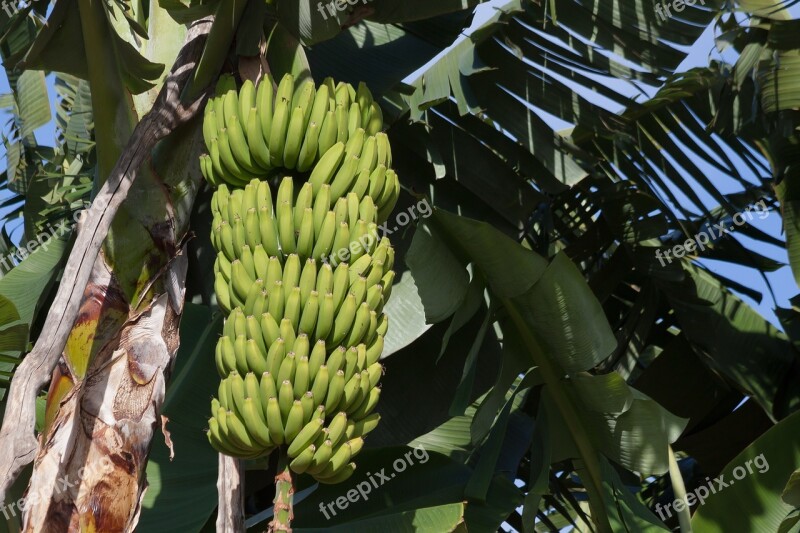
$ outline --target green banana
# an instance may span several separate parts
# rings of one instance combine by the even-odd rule
[[[292,108],[284,145],[283,166],[289,169],[293,169],[296,167],[305,132],[304,118],[305,114],[304,110],[299,106]]]
[[[257,93],[256,97],[260,128],[261,126],[262,137],[266,138],[271,129],[273,114],[273,98],[274,92],[272,76],[268,72],[261,80],[257,88]]]
[[[343,142],[337,142],[327,151],[324,154],[317,163],[311,173],[308,182],[312,185],[315,196],[323,184],[329,183],[336,173],[344,157],[345,145]]]
[[[290,457],[296,457],[313,443],[322,431],[323,425],[323,420],[316,418],[312,418],[298,433],[287,450],[287,455]]]
[[[269,132],[268,141],[268,146],[270,153],[270,163],[275,167],[283,166],[284,160],[284,149],[286,141],[286,136],[292,111],[286,100],[276,100],[275,111]]]

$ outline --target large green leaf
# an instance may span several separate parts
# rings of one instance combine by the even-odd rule
[[[4,296],[14,304],[19,314],[20,320],[25,323],[31,323],[36,315],[41,298],[48,290],[68,249],[69,233],[45,240],[43,245],[39,246],[18,265],[0,280],[0,295]]]
[[[715,490],[697,510],[692,519],[692,528],[697,533],[710,533],[734,531],[779,531],[779,526],[795,508],[781,499],[781,494],[793,471],[800,468],[800,444],[796,437],[800,431],[800,413],[795,413],[780,422],[756,440],[726,466],[720,474],[721,485],[717,480],[712,481]]]
[[[408,531],[408,520],[422,510],[431,509],[440,511],[430,515],[426,512],[421,514],[428,522],[419,522],[425,532],[450,531],[460,520],[450,522],[454,517],[450,514],[443,514],[441,506],[456,504],[461,505],[464,499],[464,485],[471,475],[470,468],[422,448],[394,447],[363,451],[359,456],[357,472],[350,479],[337,485],[321,485],[307,498],[295,506],[295,519],[292,526],[302,531],[306,528],[346,528],[350,531],[360,531],[360,520],[370,519],[383,526],[403,528],[397,531]],[[498,516],[506,516],[520,501],[519,492],[504,479],[496,479],[491,490],[502,491],[503,496],[496,501],[490,499],[485,505],[475,504],[474,520],[484,522]],[[449,523],[450,528],[436,530],[433,526]],[[337,498],[341,503],[343,509],[336,506]],[[491,530],[476,527],[476,531]],[[365,531],[377,530],[366,526]],[[468,530],[472,530],[467,517]],[[439,521],[448,516],[448,521]],[[467,503],[468,509],[474,504]],[[333,505],[333,512],[328,505]]]

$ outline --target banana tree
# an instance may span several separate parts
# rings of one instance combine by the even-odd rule
[[[780,312],[784,333],[744,302],[763,295],[708,267],[707,260],[725,261],[765,276],[783,265],[727,232],[681,258],[659,262],[662,253],[758,204],[774,217],[780,200],[792,265],[796,264],[792,186],[797,107],[791,2],[695,3],[666,21],[648,2],[494,1],[467,38],[460,38],[476,2],[401,2],[377,0],[320,14],[317,2],[99,3],[56,1],[50,11],[35,3],[13,17],[3,35],[3,57],[23,68],[26,79],[14,80],[14,133],[9,137],[7,183],[26,203],[26,239],[42,229],[37,199],[47,198],[52,220],[71,216],[91,182],[94,204],[80,223],[58,292],[44,286],[32,306],[24,295],[35,282],[54,279],[67,243],[26,259],[0,281],[7,369],[18,365],[29,334],[35,345],[17,369],[0,438],[6,502],[20,469],[35,458],[24,522],[26,528],[199,530],[216,518],[218,530],[262,529],[271,514],[273,462],[239,462],[211,453],[204,436],[204,404],[214,391],[213,341],[221,329],[213,298],[209,198],[199,190],[200,119],[191,115],[221,70],[252,80],[268,71],[366,83],[381,100],[405,193],[387,228],[398,249],[397,282],[387,312],[394,321],[386,344],[382,423],[367,441],[359,473],[343,484],[323,487],[297,479],[294,528],[496,531],[503,523],[518,530],[647,531],[689,526],[688,508],[664,518],[658,509],[751,456],[774,447],[775,435],[793,421],[798,399],[795,310]],[[63,156],[40,150],[30,134],[44,119],[39,69],[61,73]],[[797,504],[789,477],[800,464],[784,457],[771,478],[748,477],[778,519],[751,523],[794,524]],[[678,68],[710,25],[736,57],[684,72]],[[722,530],[726,516],[711,499],[690,522],[695,531]],[[747,222],[736,232],[761,244],[785,246],[782,240]],[[39,446],[33,440],[34,399],[49,384]],[[415,450],[426,451],[406,473],[395,472],[395,462]],[[375,472],[397,473],[377,487]],[[82,481],[56,492],[60,479]],[[356,502],[335,504],[355,490]],[[89,101],[94,120],[82,119]],[[166,439],[152,438],[159,425]]]

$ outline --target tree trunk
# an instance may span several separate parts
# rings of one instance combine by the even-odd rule
[[[241,461],[223,454],[219,454],[219,466],[217,487],[218,491],[218,503],[216,529],[217,533],[239,533],[244,531],[243,484],[242,465]]]
[[[25,499],[17,505],[24,510],[23,529],[30,532],[97,531],[133,531],[137,523],[146,486],[145,469],[152,439],[158,427],[167,424],[160,412],[179,343],[178,328],[183,305],[187,261],[184,242],[188,212],[202,181],[196,157],[202,144],[198,126],[191,129],[179,180],[183,186],[178,192],[163,183],[149,192],[151,200],[165,204],[164,215],[146,228],[154,246],[152,263],[141,268],[150,276],[140,279],[142,290],[133,302],[128,291],[123,291],[107,253],[97,253],[117,210],[125,199],[140,166],[149,162],[155,144],[195,116],[203,98],[185,107],[180,101],[181,91],[199,59],[211,21],[205,18],[191,27],[173,69],[151,111],[140,122],[85,219],[39,341],[21,365],[12,384],[0,440],[0,492],[0,500],[24,466],[35,457],[34,469]],[[102,338],[84,376],[72,370],[63,357],[68,338],[86,342],[96,341],[98,332]],[[52,371],[48,427],[36,443],[32,438],[35,419],[33,399]],[[93,322],[89,340],[74,332],[88,321]],[[99,325],[113,311],[123,319]],[[142,198],[132,197],[132,205]]]

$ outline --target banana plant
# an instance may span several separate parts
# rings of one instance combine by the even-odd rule
[[[379,529],[556,531],[568,526],[595,531],[725,530],[743,524],[728,502],[756,528],[788,530],[797,523],[796,458],[780,442],[797,417],[797,310],[779,310],[780,330],[747,303],[768,296],[709,266],[713,260],[745,268],[763,278],[784,266],[763,245],[789,248],[788,262],[797,270],[794,196],[797,100],[794,1],[697,2],[666,19],[648,2],[500,0],[482,8],[465,38],[476,2],[369,0],[352,7],[307,1],[121,2],[55,1],[49,9],[37,1],[15,14],[2,31],[2,57],[22,69],[8,74],[14,94],[1,100],[13,113],[7,136],[9,207],[22,203],[26,240],[81,208],[86,194],[97,195],[134,148],[137,125],[146,124],[189,29],[208,16],[215,20],[180,93],[184,104],[204,95],[222,71],[248,79],[291,72],[300,78],[364,81],[381,102],[404,193],[385,227],[398,251],[384,364],[381,424],[368,438],[355,475],[340,485],[317,486],[308,478],[296,478],[293,528],[351,531]],[[82,487],[28,506],[22,526],[199,531],[210,526],[258,530],[277,513],[286,526],[285,508],[270,508],[276,491],[262,473],[278,474],[276,461],[237,461],[215,456],[204,435],[206,414],[196,407],[215,394],[213,348],[221,327],[214,297],[211,195],[204,192],[200,175],[201,121],[198,116],[150,148],[85,283],[77,287],[80,300],[43,380],[32,372],[61,301],[52,282],[85,252],[64,239],[29,256],[0,280],[1,370],[30,385],[26,406],[49,383],[40,450],[15,434],[8,417],[0,441],[35,465],[27,493],[40,494],[85,469]],[[664,516],[663,507],[681,494],[698,494],[707,477],[728,476],[762,451],[772,470],[690,508]],[[43,150],[31,133],[50,117],[43,70],[57,73],[57,149]],[[710,27],[726,52],[700,68],[681,67]],[[396,460],[418,450],[428,457],[377,487],[369,474],[394,471]],[[787,240],[764,231],[754,219],[735,223],[746,212],[782,218]],[[681,258],[663,256],[701,233],[713,236]],[[23,462],[3,461],[7,501]],[[352,492],[359,495],[346,506],[335,503]],[[128,458],[110,467],[104,459],[117,456]]]

